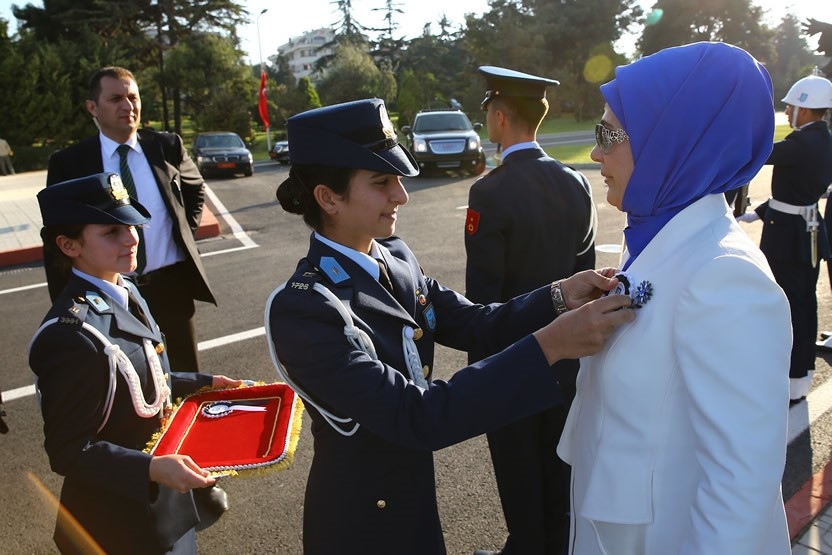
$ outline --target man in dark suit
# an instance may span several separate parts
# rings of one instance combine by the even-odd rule
[[[174,371],[199,372],[195,326],[195,300],[216,303],[200,259],[194,236],[201,217],[204,200],[204,181],[178,135],[138,129],[141,123],[141,102],[138,86],[132,72],[120,67],[104,67],[91,77],[86,107],[101,132],[54,154],[49,161],[47,185],[106,171],[120,173],[131,195],[148,208],[151,214],[151,222],[142,228],[139,259],[135,280],[165,336],[168,354]],[[53,267],[55,262],[45,255],[45,265],[50,296],[53,301],[65,284]]]
[[[816,286],[819,275],[819,260],[830,258],[826,229],[818,211],[818,201],[832,181],[832,136],[824,119],[827,109],[832,107],[832,82],[820,75],[811,75],[799,80],[791,87],[783,101],[787,106],[785,112],[793,131],[782,140],[775,143],[767,164],[773,165],[770,199],[738,219],[747,222],[762,218],[763,224],[760,248],[765,255],[777,282],[785,292],[790,304],[793,334],[790,373],[790,404],[800,403],[808,394],[815,366],[818,327]]]
[[[548,156],[536,141],[537,130],[548,109],[545,90],[557,81],[498,67],[484,66],[479,71],[485,75],[488,90],[481,107],[487,112],[488,139],[502,146],[502,164],[471,186],[466,222],[465,243],[467,255],[466,296],[476,303],[504,302],[515,296],[595,266],[594,244],[596,216],[589,183],[583,175]],[[501,553],[505,555],[559,555],[565,552],[569,534],[569,468],[554,454],[574,393],[578,361],[566,360],[558,363],[560,376],[570,376],[562,382],[565,403],[521,420],[487,436],[499,492],[509,535]],[[492,348],[479,351],[469,351],[469,362],[474,362],[496,353]]]

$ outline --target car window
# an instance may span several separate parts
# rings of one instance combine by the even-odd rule
[[[236,135],[209,135],[197,137],[197,148],[241,148],[246,147],[240,137]]]
[[[459,131],[470,130],[472,127],[467,117],[461,113],[438,113],[434,114],[423,114],[418,116],[415,120],[413,130],[420,133],[443,131]]]

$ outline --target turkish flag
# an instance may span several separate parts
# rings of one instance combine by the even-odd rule
[[[259,92],[259,97],[258,108],[259,114],[264,126],[269,129],[270,125],[266,95],[266,82],[267,78],[265,70],[261,70],[261,76]]]

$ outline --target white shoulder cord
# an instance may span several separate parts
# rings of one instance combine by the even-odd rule
[[[325,420],[340,434],[348,437],[354,435],[360,427],[359,423],[355,422],[350,418],[339,417],[324,409],[309,398],[290,378],[276,355],[276,348],[270,330],[270,310],[273,300],[285,287],[285,282],[273,291],[266,303],[265,318],[266,334],[271,357],[280,378],[284,381],[307,403],[316,408]],[[352,317],[341,300],[322,284],[316,282],[312,288],[329,300],[341,316],[345,323],[344,334],[355,348],[364,352],[374,360],[378,359],[372,340],[364,331],[354,325]],[[412,381],[419,387],[427,388],[427,383],[422,373],[421,362],[413,338],[414,333],[412,328],[404,325],[402,334],[404,355]],[[353,423],[353,427],[348,431],[341,427]]]
[[[153,403],[148,404],[144,397],[139,378],[136,371],[129,358],[117,345],[113,343],[97,329],[86,322],[82,322],[82,328],[98,338],[104,346],[104,352],[108,359],[109,371],[109,382],[108,393],[103,412],[103,419],[97,431],[101,431],[108,421],[116,391],[117,381],[114,375],[117,369],[125,377],[136,414],[143,418],[149,418],[157,415],[167,406],[171,404],[170,396],[171,392],[164,374],[160,360],[152,343],[149,339],[143,337],[143,347],[154,384],[155,396]],[[45,328],[57,322],[60,318],[53,318],[42,325],[35,333],[28,346],[28,351],[36,339]]]

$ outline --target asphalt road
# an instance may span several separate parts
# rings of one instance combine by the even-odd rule
[[[274,198],[275,187],[287,176],[287,168],[269,162],[257,168],[254,177],[209,181],[209,188],[223,206],[213,205],[223,227],[223,237],[200,242],[209,278],[220,303],[218,307],[199,303],[197,316],[204,370],[263,381],[276,381],[262,331],[264,304],[270,292],[291,275],[296,263],[306,252],[309,234],[300,217],[284,213]],[[216,525],[198,534],[200,552],[209,554],[252,553],[300,554],[304,483],[313,451],[307,418],[293,464],[288,470],[263,476],[228,478],[222,483],[230,495],[231,509]],[[34,396],[25,396],[5,403],[11,433],[0,437],[0,450],[5,471],[0,474],[0,553],[55,553],[51,538],[55,511],[51,496],[59,491],[60,477],[50,471],[42,445],[41,419]],[[484,436],[479,437],[436,453],[437,485],[441,513],[449,554],[467,555],[477,548],[500,548],[505,531]],[[451,177],[405,180],[411,200],[401,211],[397,231],[416,252],[425,271],[450,287],[463,290],[465,258],[463,236],[467,193],[473,179]],[[33,384],[26,358],[27,344],[49,306],[46,287],[26,288],[43,283],[43,270],[39,265],[0,272],[0,380],[4,393]],[[818,400],[811,399],[813,414],[807,413],[806,404],[792,410],[793,419],[814,418],[811,430],[794,434],[782,487],[787,499],[830,459],[832,421],[818,392]],[[616,266],[624,216],[606,204],[603,181],[597,169],[585,169],[592,184],[599,215],[598,266]],[[465,363],[465,353],[438,347],[435,367],[437,378],[446,378]],[[819,286],[821,330],[832,327],[828,279],[824,268]],[[769,172],[765,169],[750,188],[753,203],[767,197]],[[827,359],[819,358],[814,390],[822,389],[831,376]],[[742,330],[727,330],[736,335],[738,349],[753,349],[755,338],[743,336]],[[748,224],[749,234],[759,238],[759,224]],[[223,220],[224,210],[234,221]]]

